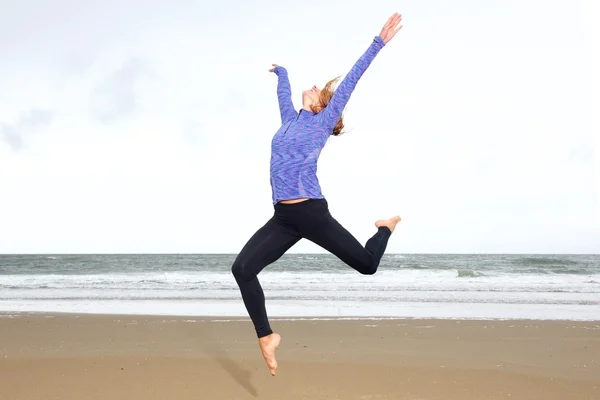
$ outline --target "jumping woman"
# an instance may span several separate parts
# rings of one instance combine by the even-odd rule
[[[290,85],[286,69],[275,64],[269,71],[278,75],[277,93],[282,125],[273,138],[270,166],[270,174],[274,215],[250,238],[233,263],[232,272],[240,289],[242,298],[256,331],[260,348],[271,375],[275,376],[277,367],[275,352],[281,341],[280,335],[272,331],[267,315],[264,294],[257,276],[266,266],[274,262],[302,238],[308,239],[333,254],[361,274],[372,274],[376,272],[387,245],[388,240],[401,217],[396,216],[392,218],[375,222],[376,232],[366,243],[365,248],[342,226],[333,218],[328,209],[328,204],[323,195],[316,175],[318,158],[330,135],[338,136],[344,127],[342,113],[358,81],[378,53],[395,35],[401,28],[402,15],[395,13],[388,20],[379,34],[335,90],[331,89],[337,79],[328,82],[322,90],[314,87],[302,93],[303,108],[297,113],[292,102]]]

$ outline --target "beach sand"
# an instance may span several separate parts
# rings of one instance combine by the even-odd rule
[[[280,400],[313,399],[368,400],[399,399],[422,400],[489,399],[600,400],[600,322],[530,321],[402,320],[272,320],[273,328],[283,336],[282,344],[277,353],[279,365],[277,377],[271,377],[260,354],[252,325],[248,320],[227,320],[204,317],[44,314],[0,314],[0,400],[61,399],[143,400],[164,399],[275,399]]]

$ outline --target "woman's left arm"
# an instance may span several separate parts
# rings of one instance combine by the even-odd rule
[[[342,81],[326,107],[321,112],[325,124],[332,127],[336,125],[358,82],[375,57],[379,52],[395,35],[402,27],[400,24],[402,18],[400,14],[396,13],[388,19],[379,36],[376,36],[370,46],[354,65],[350,71]]]

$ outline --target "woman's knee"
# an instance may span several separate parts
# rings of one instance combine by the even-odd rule
[[[364,275],[372,275],[376,273],[378,268],[378,265],[374,264],[366,264],[365,266],[364,264],[362,271],[359,272]]]
[[[375,262],[371,260],[355,260],[351,265],[352,267],[360,273],[364,275],[372,275],[376,273],[378,268],[378,263]]]
[[[248,261],[244,260],[235,260],[232,266],[231,271],[234,276],[236,280],[247,281],[253,279],[255,275],[251,273],[252,269],[249,265]]]
[[[231,271],[234,276],[236,279],[241,277],[243,273],[244,270],[243,263],[236,260],[233,264],[231,268]]]

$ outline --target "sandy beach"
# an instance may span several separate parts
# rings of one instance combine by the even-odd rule
[[[600,322],[542,321],[490,321],[393,319],[375,320],[297,320],[273,319],[273,326],[284,338],[278,353],[279,369],[276,377],[270,377],[258,349],[250,321],[192,317],[7,313],[0,315],[0,400],[139,399],[287,399],[439,400],[468,399],[557,399],[596,400],[600,398]]]

